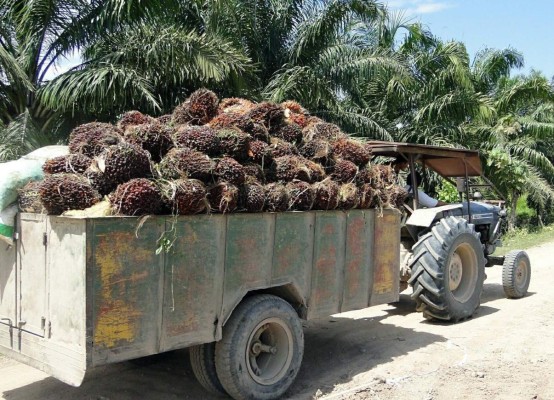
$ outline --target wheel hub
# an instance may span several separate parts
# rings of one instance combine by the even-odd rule
[[[516,285],[521,286],[523,286],[526,280],[527,269],[527,265],[522,259],[518,264],[516,268],[515,275],[515,281]]]
[[[459,286],[462,280],[463,272],[463,267],[462,260],[458,253],[454,252],[452,255],[450,264],[449,269],[449,286],[451,291],[456,290]]]
[[[253,380],[262,385],[271,385],[280,380],[286,373],[292,361],[293,350],[292,348],[293,344],[292,333],[287,325],[277,318],[270,318],[257,325],[250,336],[246,350],[246,359],[247,369]]]

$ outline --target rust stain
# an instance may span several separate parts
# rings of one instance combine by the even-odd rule
[[[375,258],[374,293],[379,294],[390,293],[394,288],[394,275],[396,256],[395,252],[397,240],[394,236],[395,232],[391,232],[387,227],[394,227],[395,215],[386,214],[376,220],[375,236],[376,244],[375,249],[380,250],[375,252]]]
[[[138,293],[127,293],[128,289],[133,287],[130,283],[136,283],[147,278],[147,271],[125,275],[125,266],[122,259],[131,259],[135,262],[148,259],[149,253],[145,250],[131,246],[133,239],[129,233],[121,233],[115,232],[109,236],[99,237],[96,253],[96,259],[100,274],[100,303],[94,333],[94,341],[95,345],[111,348],[123,342],[134,342],[139,326],[139,322],[142,312],[134,307],[135,302],[128,300],[138,297]]]

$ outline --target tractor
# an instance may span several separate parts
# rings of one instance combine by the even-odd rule
[[[479,305],[484,281],[486,277],[485,268],[502,264],[502,282],[505,293],[509,298],[520,298],[525,296],[529,286],[531,274],[531,265],[527,252],[519,250],[511,251],[505,256],[494,256],[495,249],[500,246],[507,213],[501,200],[495,205],[482,201],[482,190],[502,196],[491,182],[484,176],[478,151],[390,142],[368,142],[374,156],[390,157],[407,162],[412,182],[416,182],[416,164],[425,179],[429,169],[456,187],[460,197],[460,202],[431,208],[421,208],[418,201],[418,190],[414,190],[404,205],[405,210],[401,232],[400,278],[401,290],[411,285],[413,289],[411,296],[416,302],[418,311],[423,312],[424,318],[456,322],[471,317]]]

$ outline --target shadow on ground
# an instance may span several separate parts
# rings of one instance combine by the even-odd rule
[[[295,382],[285,398],[296,399],[311,399],[318,389],[324,394],[330,392],[335,385],[350,381],[352,377],[414,350],[436,342],[445,341],[442,336],[402,328],[386,322],[388,316],[380,312],[378,316],[359,319],[332,317],[319,321],[305,323],[305,354],[301,369]],[[220,399],[205,392],[195,379],[190,366],[187,350],[181,350],[137,360],[100,367],[88,372],[80,388],[71,387],[53,378],[47,378],[20,388],[4,392],[5,398],[12,400],[127,400]],[[405,300],[401,300],[400,307],[408,307]],[[390,307],[392,313],[396,308]]]

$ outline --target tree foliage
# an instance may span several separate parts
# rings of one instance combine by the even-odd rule
[[[34,147],[60,141],[75,123],[96,119],[113,120],[117,114],[132,108],[155,114],[168,113],[194,89],[207,86],[222,96],[243,96],[258,100],[282,101],[293,98],[316,115],[336,123],[351,134],[368,138],[480,149],[487,173],[513,204],[525,192],[537,209],[554,202],[554,85],[537,71],[526,76],[513,74],[524,65],[523,55],[515,49],[483,49],[471,58],[462,42],[438,40],[429,30],[372,0],[170,0],[162,2],[147,0],[0,0],[0,135],[0,159],[12,158]],[[80,64],[49,81],[49,72],[76,51],[83,57]]]

